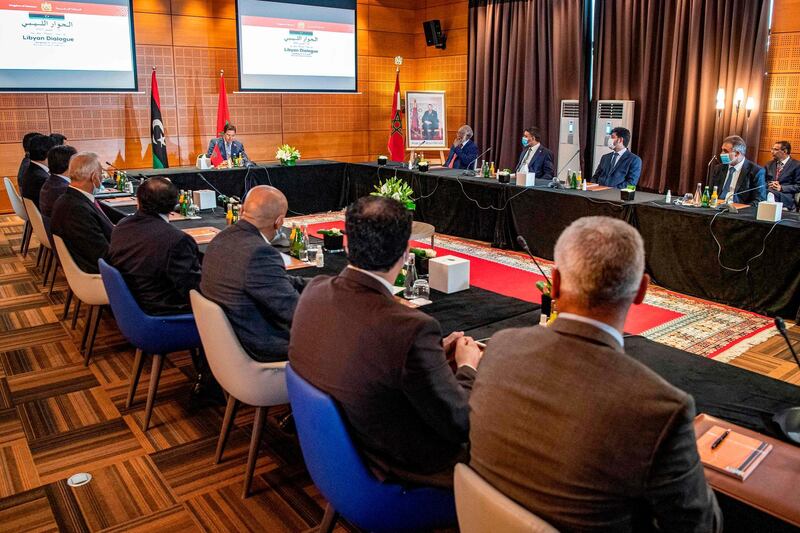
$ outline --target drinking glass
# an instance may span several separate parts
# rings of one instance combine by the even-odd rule
[[[416,298],[430,299],[430,288],[428,280],[422,279],[418,279],[414,282],[413,289],[413,297]]]

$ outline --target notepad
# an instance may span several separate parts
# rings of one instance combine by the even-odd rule
[[[712,450],[712,446],[728,429],[718,425],[715,425],[697,439],[697,446],[701,461],[703,465],[743,481],[751,474],[772,449],[772,445],[758,439],[746,436],[733,430]]]
[[[193,237],[196,243],[199,245],[207,244],[218,234],[220,230],[214,227],[206,226],[207,227],[189,228],[184,229],[183,231]]]

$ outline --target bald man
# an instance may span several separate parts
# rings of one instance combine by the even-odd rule
[[[168,214],[173,211],[178,199],[178,189],[168,178],[154,177],[144,181],[137,191],[138,209],[135,214],[122,219],[112,232],[107,260],[121,272],[135,298],[144,311],[152,315],[169,315],[190,313],[189,291],[199,286],[201,269],[197,244],[191,236],[169,223]]]
[[[284,222],[288,206],[286,198],[278,189],[264,185],[251,188],[244,204],[240,220],[216,236],[209,245],[204,258],[200,291],[223,308],[244,349],[254,359],[261,362],[283,361],[287,360],[290,327],[299,296],[306,283],[305,279],[288,275],[281,254],[270,243]]]

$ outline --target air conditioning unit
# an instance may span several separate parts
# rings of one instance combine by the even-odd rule
[[[631,131],[633,137],[634,101],[628,100],[599,100],[597,104],[597,111],[594,135],[595,140],[594,145],[594,156],[592,168],[592,175],[597,168],[602,156],[611,152],[607,145],[612,129],[618,127],[623,127]]]
[[[567,176],[568,169],[577,170],[580,168],[580,158],[579,154],[580,150],[579,131],[579,100],[561,100],[559,144],[558,149],[557,168],[559,180],[566,182]]]

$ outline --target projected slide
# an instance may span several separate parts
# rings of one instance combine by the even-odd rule
[[[135,62],[130,0],[91,0],[69,1],[45,0],[30,1],[22,0],[0,0],[0,70],[0,90],[136,90]]]
[[[351,92],[356,90],[356,1],[314,0],[283,2],[256,0],[238,0],[239,63],[241,90]]]

